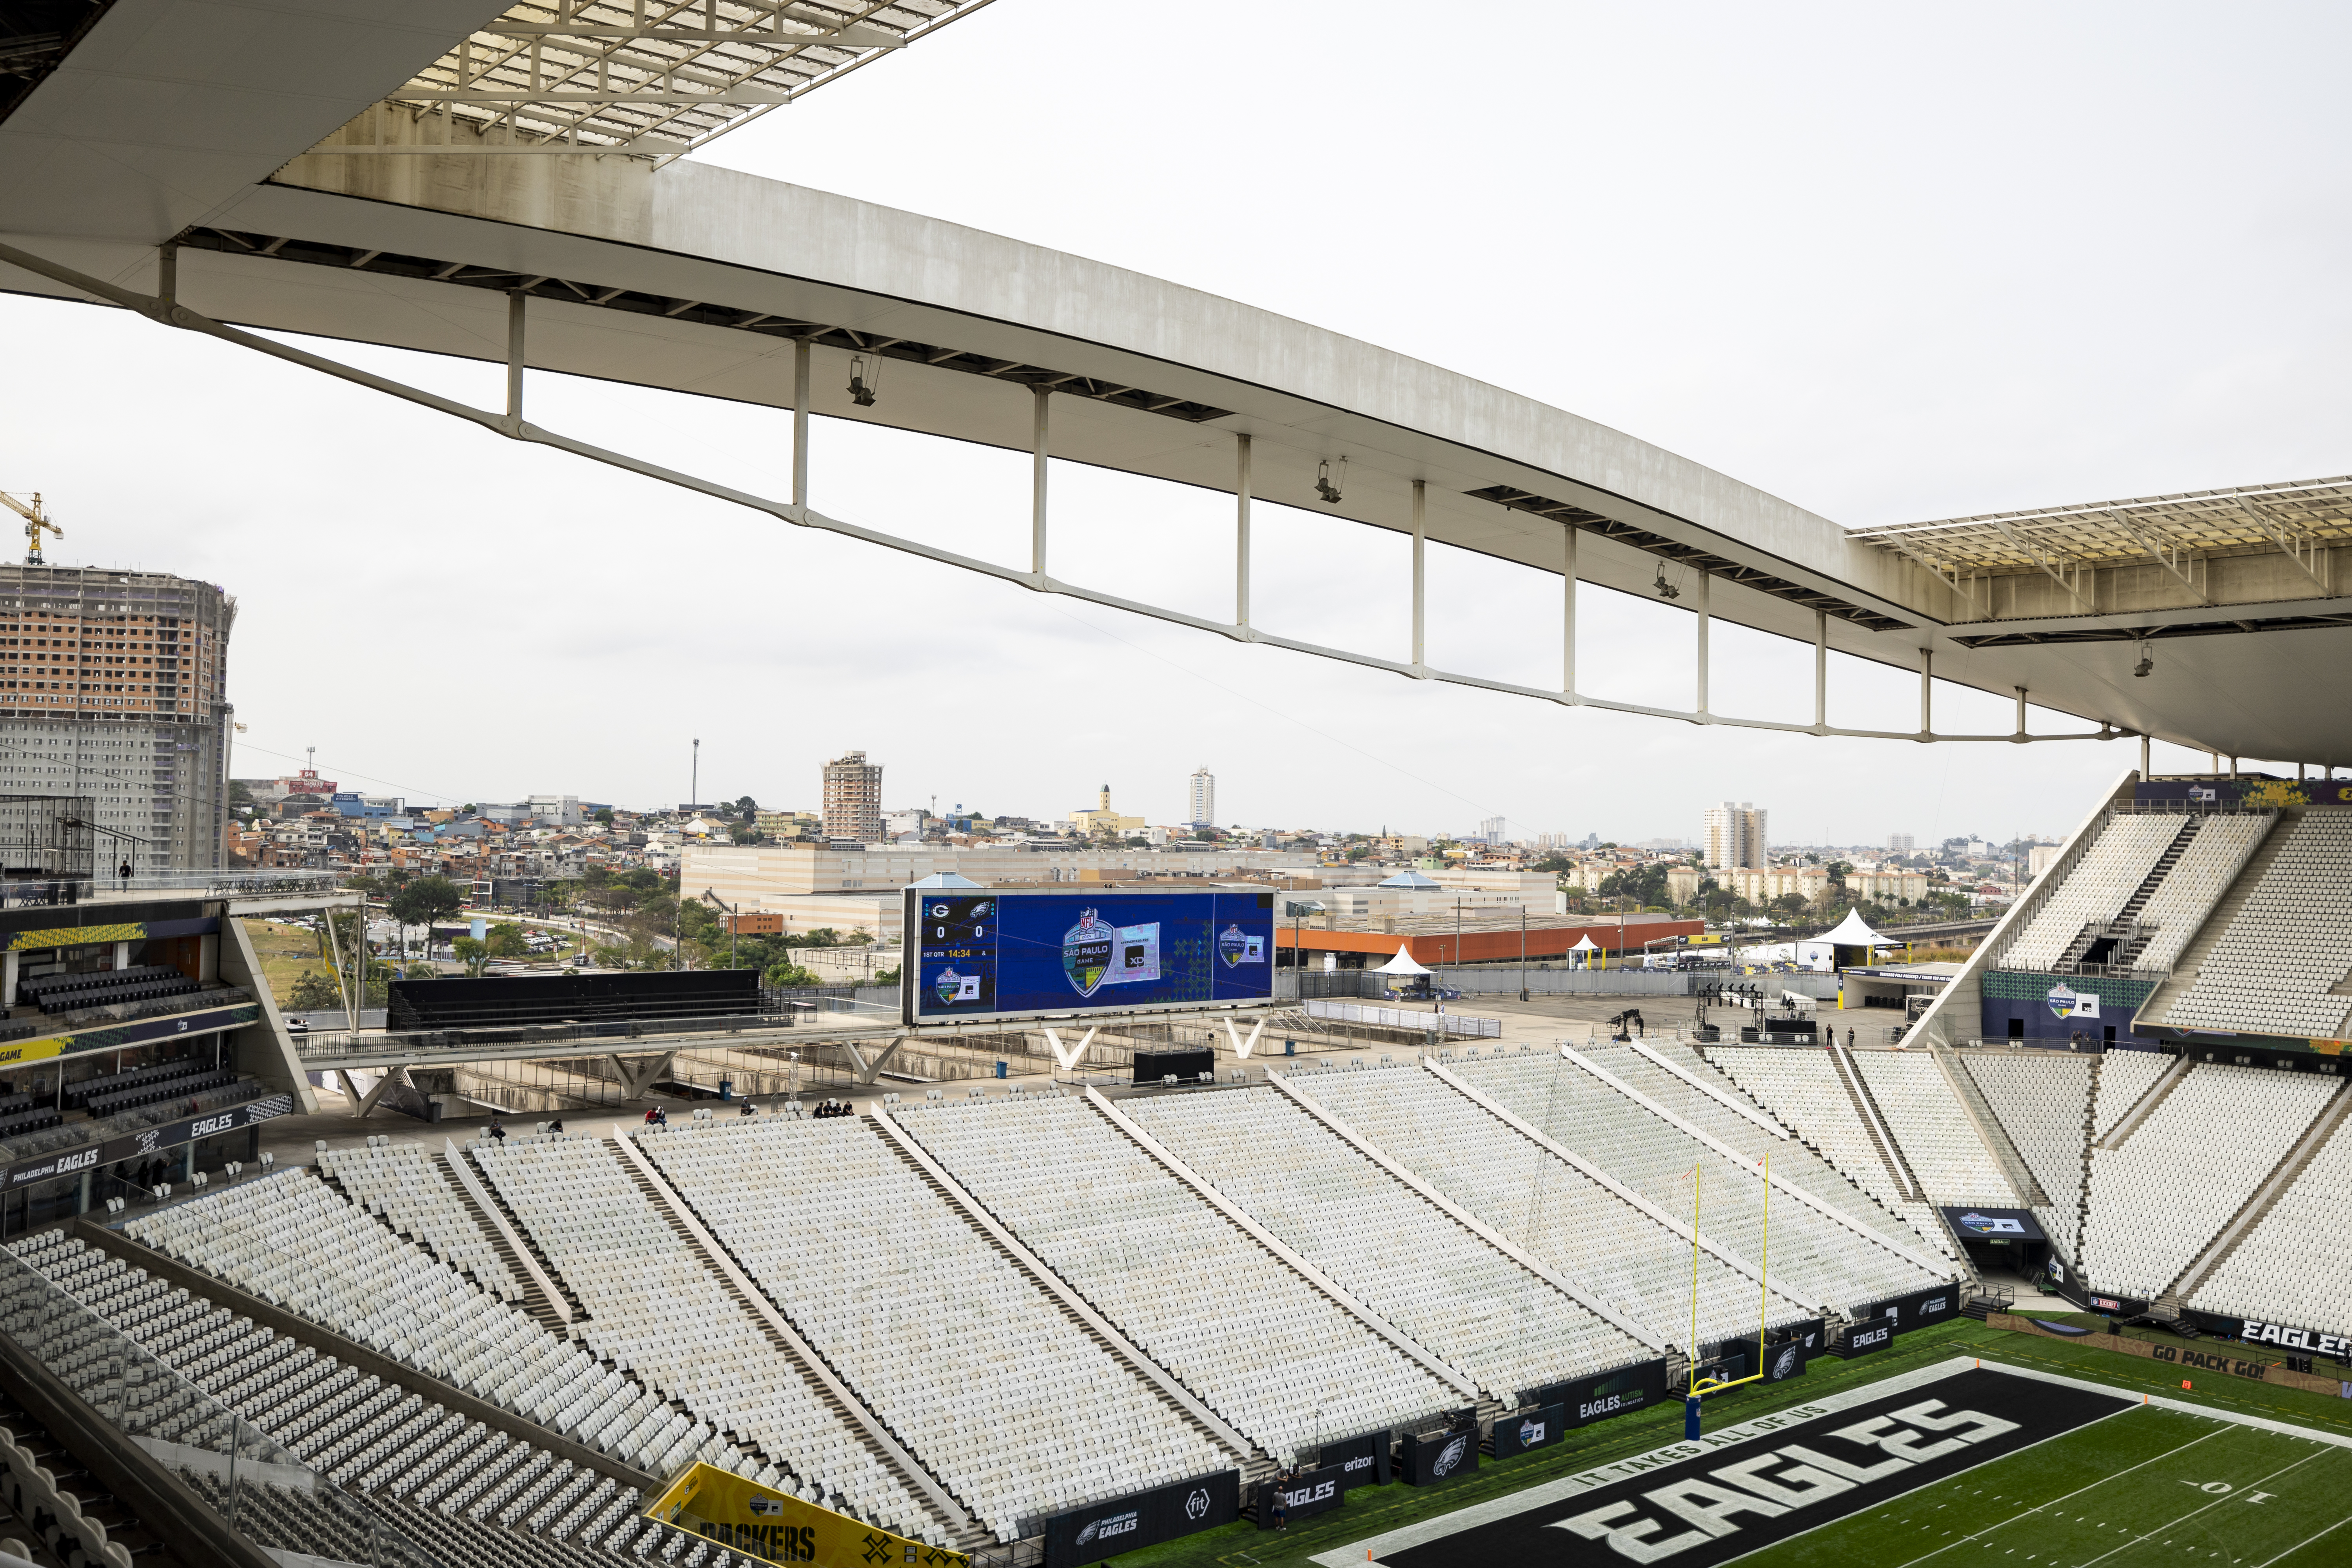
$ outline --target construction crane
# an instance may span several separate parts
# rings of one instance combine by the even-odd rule
[[[28,546],[26,564],[37,566],[45,564],[41,548],[43,530],[62,538],[64,531],[44,513],[40,493],[35,491],[28,504],[4,491],[0,491],[0,501],[25,518]]]

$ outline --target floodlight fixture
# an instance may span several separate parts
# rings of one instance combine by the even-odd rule
[[[1665,600],[1679,599],[1680,590],[1678,586],[1668,583],[1661,569],[1658,573],[1654,585],[1659,596]]]
[[[848,390],[856,405],[862,407],[871,407],[875,404],[878,388],[878,355],[872,381],[867,379],[866,356],[860,354],[853,357]]]
[[[2136,678],[2145,678],[2150,675],[2154,668],[2153,660],[2144,639],[2138,646],[2140,657],[2131,671]]]
[[[1342,491],[1339,486],[1344,484],[1347,459],[1344,456],[1339,461],[1339,485],[1333,482],[1331,463],[1327,458],[1319,464],[1316,489],[1318,496],[1325,503],[1335,505],[1342,500]]]

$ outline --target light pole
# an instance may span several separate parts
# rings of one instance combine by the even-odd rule
[[[1527,910],[1523,901],[1520,909],[1521,918],[1520,941],[1520,984],[1518,990],[1518,999],[1523,1003],[1528,1000],[1527,975]]]

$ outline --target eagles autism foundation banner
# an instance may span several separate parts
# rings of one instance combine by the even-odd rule
[[[901,1537],[698,1461],[679,1476],[646,1511],[646,1516],[702,1535],[741,1554],[776,1563],[814,1563],[824,1568],[970,1568],[970,1556]]]

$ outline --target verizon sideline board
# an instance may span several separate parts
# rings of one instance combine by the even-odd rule
[[[1267,1002],[1273,997],[1275,901],[1271,889],[1168,890],[1113,889],[905,889],[904,928],[919,958],[902,987],[902,1018],[908,1026],[1116,1012],[1164,1011]]]

